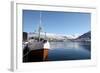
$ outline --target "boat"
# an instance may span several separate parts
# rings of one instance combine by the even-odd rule
[[[38,28],[38,32],[37,35],[38,33],[38,38],[34,39],[29,39],[28,42],[25,47],[29,48],[28,49],[28,53],[24,54],[24,59],[28,62],[41,61],[47,61],[48,57],[48,52],[50,48],[50,44],[48,40],[46,38],[46,31],[45,33],[45,37],[43,38],[41,38],[41,29],[42,31],[41,22],[41,11],[40,13],[40,23]]]
[[[47,40],[43,40],[43,39],[39,41],[35,40],[30,40],[32,41],[28,43],[28,47],[30,51],[30,57],[29,55],[30,60],[33,60],[34,62],[34,59],[42,61],[46,61],[48,57],[48,52],[50,48],[50,45],[48,41]]]

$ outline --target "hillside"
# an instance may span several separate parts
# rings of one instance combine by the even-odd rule
[[[88,32],[87,32],[77,38],[76,39],[76,40],[81,41],[90,41],[91,39],[91,31],[90,31]]]

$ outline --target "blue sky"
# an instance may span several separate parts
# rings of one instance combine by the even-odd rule
[[[90,29],[91,25],[91,15],[90,13],[86,13],[72,12],[64,12],[48,11],[41,11],[42,13],[42,27],[44,32],[51,33],[62,34],[67,35],[82,34],[87,32],[90,31],[91,27]],[[37,28],[39,25],[40,15],[40,11],[30,10],[23,10],[23,31],[26,32],[34,32]]]

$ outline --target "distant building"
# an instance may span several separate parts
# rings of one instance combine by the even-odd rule
[[[28,33],[27,32],[23,32],[23,41],[27,41],[28,35]]]

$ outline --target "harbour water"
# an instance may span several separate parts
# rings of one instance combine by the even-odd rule
[[[47,60],[42,60],[40,59],[42,58],[38,57],[39,53],[39,49],[37,55],[33,56],[33,55],[32,51],[29,51],[30,48],[28,47],[27,46],[25,51],[28,52],[25,54],[27,55],[23,55],[23,62],[34,62],[49,61],[62,61],[67,60],[65,61],[72,60],[84,60],[91,59],[91,43],[89,42],[81,42],[77,41],[79,42],[73,41],[67,41],[63,42],[50,42],[50,49],[48,51],[48,55],[46,59]],[[24,54],[24,51],[23,53]]]
[[[71,41],[67,41],[65,42],[50,42],[51,49],[49,50],[48,57],[48,61],[52,61],[67,60],[80,60],[87,59],[91,59],[91,43],[89,42],[79,42]]]

